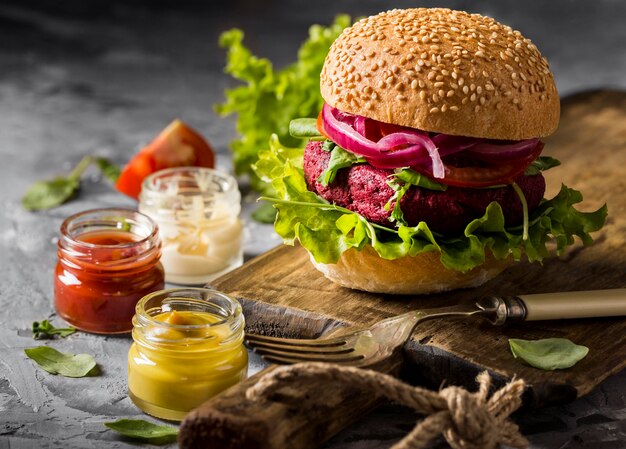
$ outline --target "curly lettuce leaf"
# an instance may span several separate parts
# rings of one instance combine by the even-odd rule
[[[542,201],[529,217],[527,239],[523,239],[523,226],[507,227],[501,207],[497,202],[493,202],[487,207],[484,215],[470,222],[462,234],[452,237],[445,237],[430,230],[424,221],[413,227],[401,225],[395,230],[370,223],[362,216],[349,210],[329,203],[307,189],[302,168],[302,150],[284,147],[274,135],[270,142],[270,149],[260,153],[255,169],[261,178],[271,183],[276,193],[276,198],[263,198],[273,203],[277,213],[275,229],[288,245],[298,240],[319,263],[336,263],[342,253],[350,248],[362,249],[366,245],[371,245],[383,259],[394,259],[409,255],[413,256],[428,251],[438,251],[443,265],[450,269],[464,272],[482,264],[489,252],[499,259],[511,257],[518,261],[524,254],[531,262],[540,261],[552,254],[549,248],[553,241],[558,255],[574,242],[574,236],[578,236],[585,245],[592,242],[590,233],[599,230],[605,223],[607,212],[606,205],[593,212],[581,212],[572,207],[582,201],[582,195],[577,191],[562,185],[559,193],[553,199]]]
[[[220,46],[227,48],[227,63],[224,71],[245,84],[225,91],[226,101],[215,106],[217,112],[223,116],[237,114],[236,128],[241,137],[231,142],[235,170],[238,175],[247,174],[251,176],[252,187],[260,191],[269,191],[262,181],[255,176],[251,166],[258,160],[258,151],[267,147],[267,141],[273,133],[277,134],[281,141],[290,146],[303,146],[306,142],[289,135],[289,124],[292,119],[303,117],[316,117],[324,103],[319,90],[319,77],[324,60],[333,41],[352,22],[348,15],[338,15],[329,27],[314,25],[310,27],[308,38],[299,49],[297,62],[277,71],[268,59],[255,56],[243,44],[244,32],[235,28],[223,33],[220,37]]]

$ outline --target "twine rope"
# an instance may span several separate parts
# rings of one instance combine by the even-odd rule
[[[521,434],[517,425],[508,419],[509,415],[521,406],[521,398],[525,385],[522,380],[513,380],[489,396],[491,381],[489,374],[485,371],[477,375],[478,391],[473,393],[459,387],[451,386],[437,392],[408,385],[389,375],[370,370],[319,362],[306,362],[293,365],[282,366],[265,375],[252,387],[247,390],[246,395],[249,400],[263,400],[273,395],[286,382],[299,381],[310,378],[336,382],[366,390],[411,408],[417,412],[427,416],[414,427],[410,433],[392,447],[392,449],[423,449],[441,433],[453,449],[493,449],[502,444],[521,449],[528,447],[528,442]]]

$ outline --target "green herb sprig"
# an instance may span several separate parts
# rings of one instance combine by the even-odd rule
[[[75,333],[76,329],[72,327],[64,328],[58,328],[54,326],[48,320],[44,320],[40,322],[36,321],[32,323],[33,338],[37,340],[51,339],[57,335],[64,338]]]
[[[38,181],[31,185],[22,198],[22,206],[26,209],[32,211],[50,209],[58,206],[70,200],[79,191],[81,178],[86,169],[94,162],[102,172],[104,176],[112,182],[115,182],[120,173],[120,169],[103,157],[84,156],[81,160],[72,170],[67,176],[60,176],[50,180]]]

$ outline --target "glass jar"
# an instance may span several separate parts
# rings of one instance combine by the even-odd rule
[[[116,208],[89,210],[69,217],[61,225],[58,246],[58,262],[55,269],[54,300],[57,313],[65,320],[79,329],[95,333],[109,334],[130,332],[132,328],[132,320],[137,302],[148,293],[164,288],[164,272],[160,263],[161,245],[156,224],[148,217],[135,211]]]
[[[204,284],[243,264],[242,225],[239,218],[241,197],[236,180],[232,176],[213,169],[196,167],[178,167],[159,171],[145,178],[140,196],[139,210],[154,219],[158,224],[163,245],[162,258],[167,282],[190,285]]]
[[[131,346],[128,356],[128,384],[129,396],[136,405],[145,412],[159,418],[171,420],[182,420],[185,414],[211,397],[242,380],[247,376],[248,356],[243,344],[245,323],[240,304],[235,300],[217,291],[201,288],[186,288],[165,290],[147,295],[137,304],[132,334],[134,342]]]

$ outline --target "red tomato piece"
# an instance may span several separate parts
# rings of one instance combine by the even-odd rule
[[[163,130],[159,134],[155,139],[137,153],[123,169],[116,183],[117,190],[131,197],[138,199],[143,180],[149,175],[162,169],[183,166],[193,166],[215,168],[215,155],[214,151],[207,141],[198,133],[177,118]]]
[[[438,179],[433,177],[432,169],[420,166],[411,167],[412,169],[446,185],[461,187],[475,188],[486,187],[503,184],[509,184],[518,176],[522,174],[525,170],[540,154],[543,148],[543,144],[539,143],[533,152],[526,157],[500,164],[494,164],[486,166],[474,167],[456,167],[448,164],[444,164],[444,179]]]

